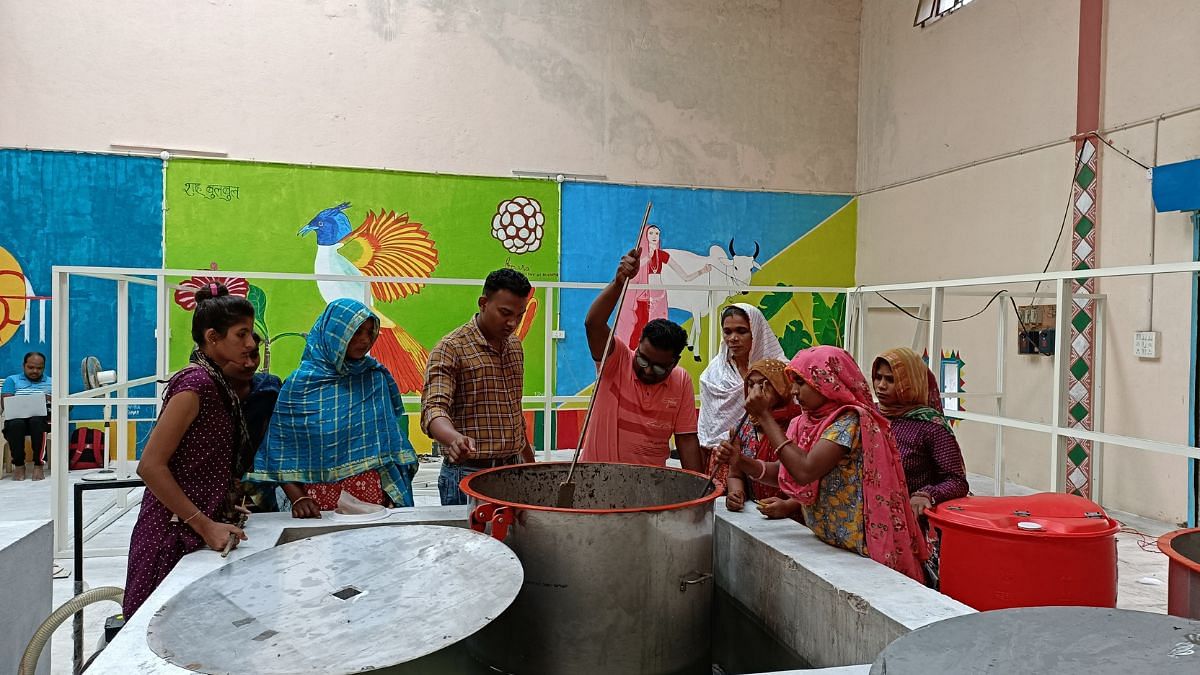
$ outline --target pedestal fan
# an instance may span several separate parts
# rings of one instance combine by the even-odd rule
[[[86,391],[88,391],[116,383],[118,374],[113,370],[103,370],[99,359],[94,356],[86,356],[81,363],[81,371],[82,381]],[[117,477],[115,470],[108,468],[104,468],[85,474],[82,479],[89,481],[96,481],[113,480]],[[103,413],[102,417],[106,434],[109,427],[110,415],[109,406],[102,406]],[[105,448],[105,464],[107,464],[107,442]],[[109,399],[109,392],[103,396]]]

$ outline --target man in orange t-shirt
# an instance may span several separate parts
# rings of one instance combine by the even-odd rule
[[[683,468],[698,471],[704,468],[697,436],[697,413],[693,383],[690,374],[677,366],[688,336],[679,325],[665,319],[657,319],[646,323],[635,349],[615,338],[604,368],[583,447],[581,460],[593,462],[619,462],[663,466],[670,455],[670,440],[673,435]],[[608,320],[614,309],[625,281],[637,273],[639,253],[636,249],[623,257],[613,280],[593,302],[584,321],[592,357],[599,366],[609,337]]]

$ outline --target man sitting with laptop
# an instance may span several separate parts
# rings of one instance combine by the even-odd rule
[[[9,445],[14,467],[13,480],[25,480],[25,438],[30,437],[33,465],[32,480],[44,479],[44,439],[49,426],[48,405],[51,393],[51,377],[44,375],[46,362],[44,354],[31,351],[24,356],[22,372],[6,378],[0,391],[0,404],[4,412],[3,435]]]

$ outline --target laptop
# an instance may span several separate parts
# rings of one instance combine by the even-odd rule
[[[45,395],[40,393],[28,394],[16,395],[3,399],[4,418],[8,420],[23,419],[48,415],[48,407]]]

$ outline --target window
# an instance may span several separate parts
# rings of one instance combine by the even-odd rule
[[[924,27],[928,24],[963,7],[974,0],[919,0],[916,16],[914,22],[914,27]]]

